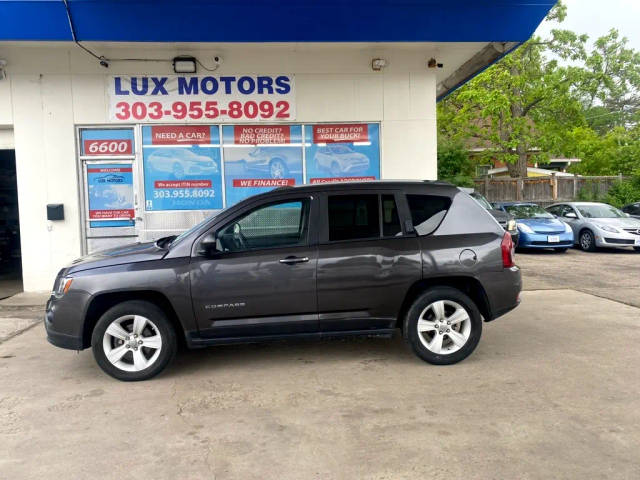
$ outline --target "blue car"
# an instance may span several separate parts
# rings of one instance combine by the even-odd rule
[[[574,235],[571,227],[567,224],[561,221],[538,205],[532,203],[512,202],[500,202],[494,204],[495,208],[506,212],[515,218],[519,235],[518,248],[552,248],[559,252],[564,252],[574,244]]]

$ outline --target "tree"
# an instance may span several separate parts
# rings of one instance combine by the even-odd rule
[[[617,29],[611,29],[608,34],[597,39],[591,52],[586,58],[585,63],[583,82],[579,87],[581,98],[586,110],[586,118],[589,126],[602,135],[615,127],[628,127],[638,123],[640,108],[640,53],[627,47],[628,41],[626,37],[621,37]]]
[[[585,58],[585,43],[588,37],[564,30],[553,30],[549,39],[533,38],[492,66],[439,104],[440,135],[457,138],[466,137],[473,139],[475,145],[484,149],[483,155],[506,163],[511,177],[527,177],[527,163],[530,158],[541,160],[548,156],[545,152],[557,150],[563,143],[566,132],[577,126],[584,125],[582,106],[572,89],[583,81],[580,67],[560,65],[558,60],[577,61]],[[566,15],[566,8],[560,1],[550,12],[546,21],[562,21]],[[550,51],[555,58],[548,58],[544,55]]]

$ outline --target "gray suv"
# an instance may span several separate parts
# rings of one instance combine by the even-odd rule
[[[415,353],[426,362],[442,365],[459,362],[473,352],[481,336],[482,323],[496,318],[518,306],[522,275],[515,263],[512,237],[474,199],[447,183],[426,182],[379,182],[327,184],[283,188],[249,198],[179,235],[104,251],[75,260],[59,272],[45,312],[48,340],[56,346],[77,350],[91,347],[98,365],[107,373],[121,380],[145,380],[163,371],[175,355],[179,343],[190,348],[291,338],[316,338],[357,335],[390,337],[398,327]]]

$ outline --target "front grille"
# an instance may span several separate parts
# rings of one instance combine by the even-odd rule
[[[634,240],[610,238],[605,237],[605,241],[608,243],[626,245],[634,245]]]
[[[624,231],[626,231],[628,233],[636,235],[640,235],[640,229],[635,229],[628,228],[630,229],[625,228]]]
[[[534,230],[535,233],[537,234],[556,235],[562,234],[565,233],[565,230],[557,231],[538,231]]]

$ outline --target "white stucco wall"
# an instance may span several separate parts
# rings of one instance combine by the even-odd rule
[[[97,61],[72,44],[31,45],[0,44],[0,57],[7,60],[8,78],[0,82],[0,128],[13,129],[16,153],[23,265],[24,289],[28,291],[48,290],[58,269],[81,253],[81,224],[74,124],[108,124],[106,96],[106,75],[172,73],[171,62],[113,62],[109,69],[100,68]],[[383,179],[436,179],[436,72],[426,69],[426,61],[433,53],[433,46],[409,45],[306,45],[227,45],[215,48],[199,44],[178,46],[132,45],[91,45],[95,50],[108,57],[170,59],[179,54],[192,54],[208,65],[214,55],[222,55],[224,62],[216,74],[268,74],[291,73],[295,75],[297,113],[295,122],[337,122],[368,121],[381,122],[381,175]],[[47,225],[46,203],[64,203],[66,220]],[[390,64],[383,72],[372,72],[370,59],[383,56]]]

